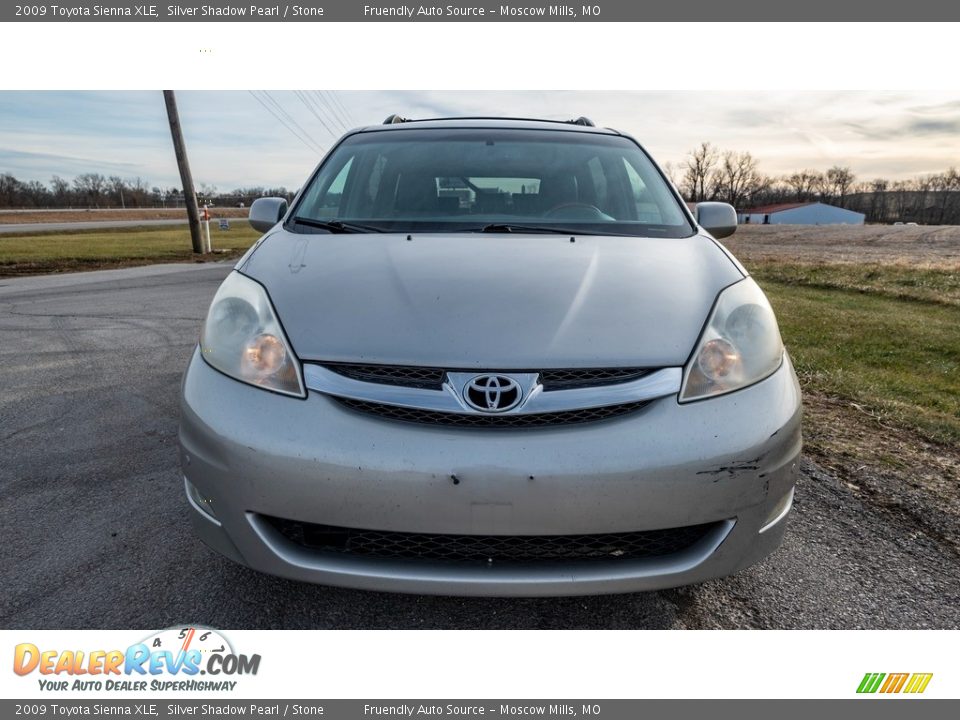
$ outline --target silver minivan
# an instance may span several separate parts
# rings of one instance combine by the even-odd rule
[[[182,384],[181,464],[194,527],[206,544],[239,564],[288,578],[355,588],[455,595],[566,595],[641,591],[698,582],[738,571],[777,548],[791,507],[801,445],[799,386],[766,296],[719,240],[737,228],[732,206],[702,202],[691,211],[644,149],[633,138],[582,119],[568,122],[495,118],[464,118],[411,121],[392,115],[384,124],[350,131],[327,154],[292,203],[276,198],[258,199],[250,209],[250,223],[265,234],[240,260],[216,293]]]

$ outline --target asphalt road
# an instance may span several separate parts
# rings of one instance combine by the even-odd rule
[[[230,267],[223,265],[172,265],[0,281],[0,588],[0,626],[7,628],[162,628],[189,621],[224,628],[950,628],[960,627],[957,550],[903,513],[837,480],[807,459],[784,546],[766,561],[732,577],[678,590],[618,596],[552,599],[484,599],[421,597],[343,590],[277,579],[242,568],[208,551],[191,533],[177,467],[178,384],[210,298]]]

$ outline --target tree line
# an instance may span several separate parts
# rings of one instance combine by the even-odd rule
[[[180,188],[152,186],[140,176],[132,179],[93,173],[80,174],[70,181],[54,174],[49,183],[19,180],[10,173],[0,173],[0,208],[32,209],[65,208],[87,209],[140,208],[174,208],[183,206],[183,196]],[[203,204],[247,206],[258,197],[268,196],[292,198],[293,193],[285,188],[245,187],[222,193],[215,186],[203,183],[197,189],[198,201]]]
[[[805,169],[778,176],[768,176],[761,171],[757,160],[749,152],[725,151],[705,142],[690,151],[679,165],[667,164],[665,170],[688,202],[719,201],[730,203],[739,210],[778,203],[821,202],[835,205],[866,214],[866,222],[883,222],[910,221],[925,224],[960,224],[960,173],[954,166],[942,172],[892,182],[882,178],[860,181],[849,167],[836,165],[824,171]]]
[[[836,165],[824,171],[805,169],[778,176],[768,176],[761,171],[758,161],[748,152],[722,150],[704,142],[689,152],[679,164],[666,164],[665,170],[686,200],[692,203],[713,200],[730,203],[739,210],[770,204],[817,201],[836,205],[865,214],[867,222],[916,222],[922,224],[960,224],[960,172],[952,167],[942,172],[892,182],[882,178],[859,180],[849,167]],[[55,174],[49,183],[19,180],[10,173],[0,173],[0,208],[174,208],[184,206],[180,188],[152,186],[140,177],[131,179],[86,172],[69,181]],[[223,206],[248,206],[256,197],[270,196],[292,198],[294,193],[284,187],[248,187],[222,192],[212,185],[201,183],[197,190],[199,203]]]

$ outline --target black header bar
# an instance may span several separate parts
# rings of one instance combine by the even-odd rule
[[[679,3],[660,0],[591,0],[559,3],[526,0],[420,3],[391,0],[365,2],[361,0],[305,0],[295,2],[209,0],[205,2],[141,3],[119,0],[65,0],[55,3],[28,2],[0,5],[0,22],[430,22],[682,22],[697,21],[742,23],[787,21],[794,22],[849,22],[853,33],[870,31],[860,24],[875,22],[948,21],[960,19],[960,3],[945,3],[940,0],[913,0],[909,3],[892,0],[807,0],[802,3],[774,2],[766,0],[687,0]],[[728,32],[730,28],[718,28],[718,32]],[[749,34],[749,28],[739,28]]]

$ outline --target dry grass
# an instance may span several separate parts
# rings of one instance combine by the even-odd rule
[[[917,445],[930,442],[943,446],[960,447],[960,253],[960,227],[880,226],[745,226],[725,243],[764,287],[776,309],[784,338],[805,388],[812,397],[829,397],[837,407],[849,410],[852,419],[873,418],[878,427],[894,428]]]
[[[791,354],[805,390],[840,399],[889,426],[900,428],[933,442],[960,446],[960,326],[957,322],[960,311],[956,307],[934,302],[893,298],[884,293],[856,289],[811,287],[768,279],[758,272],[757,277],[776,310],[784,341]]]
[[[0,235],[0,277],[4,277],[111,268],[165,262],[191,262],[203,258],[192,253],[189,229],[185,226],[163,226],[60,233]],[[217,259],[239,255],[260,236],[245,222],[232,224],[229,231],[221,231],[215,226],[211,227],[212,242],[214,249],[219,251]]]
[[[959,227],[867,226],[745,226],[726,243],[763,286],[777,311],[782,333],[796,365],[804,393],[804,451],[850,489],[896,512],[909,514],[928,532],[937,532],[935,518],[955,518],[960,511],[960,235]],[[956,535],[939,539],[960,550]]]
[[[724,244],[742,261],[748,258],[759,261],[768,260],[780,263],[809,264],[870,264],[903,265],[915,268],[959,268],[960,264],[960,226],[893,226],[887,225],[835,226],[746,225],[739,228],[734,236],[725,240]]]

